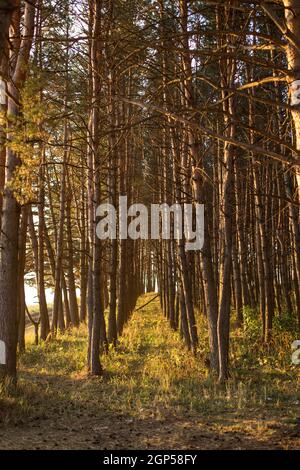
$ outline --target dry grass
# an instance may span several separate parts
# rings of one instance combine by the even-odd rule
[[[1,448],[230,448],[300,448],[300,435],[299,404],[300,400],[299,369],[290,365],[290,348],[292,333],[280,332],[276,333],[272,350],[265,351],[260,347],[254,324],[246,322],[246,334],[234,329],[231,354],[232,366],[232,377],[225,390],[218,387],[203,365],[203,359],[207,353],[207,342],[204,318],[199,321],[200,345],[198,358],[187,352],[177,333],[171,331],[167,322],[161,315],[158,300],[134,314],[117,348],[102,358],[105,374],[103,378],[92,378],[87,376],[85,367],[87,335],[86,327],[82,326],[53,341],[36,346],[30,344],[25,354],[20,357],[20,376],[17,390],[9,395],[3,389],[0,395],[0,427],[3,438]],[[140,299],[140,306],[148,300],[151,294]],[[34,339],[29,337],[29,344]]]

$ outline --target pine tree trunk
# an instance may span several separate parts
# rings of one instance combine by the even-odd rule
[[[77,327],[79,326],[79,316],[78,305],[77,301],[76,288],[73,263],[74,263],[73,241],[72,234],[71,207],[71,193],[67,199],[66,209],[67,215],[67,234],[68,256],[68,287],[69,295],[70,317],[72,326]]]
[[[18,271],[19,299],[18,312],[18,343],[19,351],[25,351],[25,311],[26,307],[25,300],[25,292],[24,279],[26,259],[26,240],[27,236],[28,216],[28,205],[22,206],[21,215],[21,220],[19,234],[19,248]]]
[[[16,382],[16,359],[17,337],[17,321],[18,295],[16,295],[16,289],[18,292],[18,246],[20,207],[13,189],[10,185],[13,181],[15,171],[20,164],[19,156],[11,149],[7,147],[6,160],[6,168],[5,187],[3,197],[3,210],[1,222],[0,250],[0,340],[4,343],[6,360],[5,364],[0,364],[0,380],[7,377]],[[26,78],[26,67],[28,63],[34,30],[35,6],[35,0],[25,4],[23,34],[19,50],[16,56],[16,64],[12,79],[8,86],[9,95],[7,112],[8,118],[13,120],[18,116],[19,112],[18,106],[15,104],[19,102],[19,91],[22,87]],[[11,129],[9,129],[7,138],[10,139],[10,135]]]
[[[292,107],[292,115],[294,123],[296,142],[296,147],[299,153],[300,151],[300,48],[290,42],[291,41],[287,40],[286,52],[288,64],[289,75],[290,103]],[[300,0],[283,0],[283,4],[285,8],[285,14],[286,26],[294,36],[299,39],[300,37]],[[298,190],[298,202],[300,199],[300,170],[299,165],[296,169],[296,175]]]
[[[93,167],[93,220],[90,220],[93,232],[93,242],[92,281],[93,303],[93,316],[91,333],[90,352],[90,370],[92,375],[101,375],[103,371],[100,360],[100,350],[101,330],[103,327],[104,317],[102,307],[103,309],[101,294],[101,241],[96,235],[96,211],[101,201],[100,184],[100,173],[101,163],[99,153],[99,108],[100,86],[99,74],[101,47],[100,43],[101,25],[101,10],[102,2],[96,2],[93,6],[93,35],[91,52],[92,78],[92,108],[91,112],[92,130],[92,145]]]

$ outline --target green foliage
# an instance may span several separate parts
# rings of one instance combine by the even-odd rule
[[[258,313],[255,309],[251,309],[250,307],[244,307],[243,312],[243,316],[244,322],[243,320],[244,330],[244,336],[248,338],[250,342],[251,341],[256,340],[260,337],[261,333],[261,320]]]
[[[42,91],[45,81],[41,75],[38,80],[35,74],[26,81],[25,87],[22,90],[20,100],[22,113],[16,117],[10,116],[8,123],[9,140],[6,146],[19,157],[20,163],[15,171],[13,179],[9,182],[8,186],[13,189],[20,204],[36,201],[36,190],[38,178],[38,169],[40,164],[44,141],[47,139],[47,133],[44,126],[46,118],[48,119],[51,114],[51,110],[47,104],[42,99]]]
[[[295,332],[297,329],[297,322],[296,318],[292,316],[289,313],[285,312],[283,314],[275,316],[273,324],[274,329],[279,332]]]

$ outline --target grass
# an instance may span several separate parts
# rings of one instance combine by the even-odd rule
[[[85,326],[69,332],[53,341],[43,343],[37,346],[29,343],[26,352],[19,357],[19,380],[17,390],[8,395],[5,390],[0,391],[0,426],[10,426],[22,424],[26,427],[35,422],[46,424],[56,416],[60,416],[70,427],[76,418],[91,421],[96,419],[109,427],[114,417],[124,417],[131,422],[164,420],[174,415],[178,421],[190,415],[191,424],[195,417],[214,422],[219,429],[224,424],[227,430],[243,429],[246,420],[255,421],[258,416],[263,416],[274,424],[277,420],[288,426],[297,426],[300,400],[299,368],[291,365],[291,342],[295,339],[292,332],[275,331],[273,346],[268,351],[261,348],[254,320],[246,321],[245,332],[239,329],[232,330],[231,363],[231,377],[225,389],[218,387],[215,381],[208,374],[203,360],[207,353],[207,341],[205,319],[199,318],[200,344],[198,356],[194,357],[187,351],[176,332],[171,331],[167,322],[160,313],[159,304],[158,299],[134,314],[117,348],[101,359],[105,372],[103,379],[89,377],[85,368],[87,340],[87,330]],[[154,294],[148,294],[139,300],[140,306]],[[33,342],[29,333],[28,343]]]

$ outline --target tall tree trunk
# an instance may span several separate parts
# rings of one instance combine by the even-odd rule
[[[0,70],[2,67],[2,62],[7,60],[6,56],[8,49],[7,45],[9,37],[9,29],[14,11],[19,7],[20,0],[1,0],[0,11]]]
[[[19,351],[25,351],[25,313],[26,315],[25,290],[24,279],[26,259],[26,240],[27,236],[28,216],[28,205],[22,206],[21,215],[21,220],[19,234],[19,247],[18,280],[19,290],[18,323],[18,341]]]
[[[18,241],[20,210],[20,206],[16,198],[14,190],[12,186],[15,172],[20,163],[18,155],[11,149],[7,147],[6,160],[6,164],[5,187],[3,197],[3,211],[1,223],[0,248],[1,252],[0,259],[0,341],[2,341],[5,349],[5,364],[0,364],[0,380],[6,377],[16,380],[16,358],[17,336],[17,311],[18,305],[16,291],[18,287]],[[19,112],[17,104],[19,101],[19,91],[22,87],[26,78],[26,74],[34,30],[35,6],[36,0],[33,0],[25,4],[23,34],[17,56],[15,68],[12,78],[8,85],[9,98],[7,111],[8,119],[13,121],[18,116]],[[8,130],[8,140],[10,140],[12,129]]]
[[[93,219],[89,221],[92,225],[93,235],[92,289],[93,293],[93,317],[91,334],[90,369],[92,375],[102,375],[102,368],[100,360],[100,350],[101,330],[104,321],[103,306],[101,295],[101,241],[96,235],[96,211],[101,201],[100,184],[100,168],[101,163],[99,153],[99,109],[100,87],[99,73],[100,71],[100,61],[101,47],[100,43],[101,27],[101,12],[102,2],[100,1],[92,5],[93,25],[93,35],[91,52],[92,80],[92,144],[93,166]]]
[[[66,208],[66,183],[67,161],[68,150],[67,149],[68,134],[67,123],[65,123],[64,138],[64,144],[65,146],[63,158],[60,187],[60,200],[59,219],[59,223],[57,235],[56,248],[55,272],[54,298],[51,330],[55,334],[57,330],[58,326],[59,315],[61,298],[63,260],[64,238],[65,206]],[[62,324],[59,325],[62,327]]]
[[[289,86],[291,98],[292,114],[295,130],[297,152],[300,152],[300,48],[288,39],[287,42],[286,51],[289,73]],[[285,9],[285,17],[286,25],[290,32],[299,40],[300,36],[300,0],[283,0],[283,4]],[[296,175],[298,190],[298,202],[300,199],[300,168],[299,165],[296,169]]]
[[[76,290],[73,262],[74,262],[73,240],[72,235],[72,230],[71,207],[71,192],[67,198],[66,210],[67,214],[67,234],[68,256],[68,281],[69,297],[70,315],[72,326],[77,327],[79,326],[79,315],[77,299]],[[70,187],[68,191],[71,191]]]
[[[44,229],[45,225],[44,214],[45,198],[44,181],[45,171],[44,173],[45,155],[44,148],[42,151],[42,157],[39,172],[39,192],[38,215],[38,293],[40,313],[40,329],[41,327],[40,336],[41,340],[46,340],[47,337],[50,331],[50,326],[47,302],[46,300],[45,283],[45,276],[44,235]]]
[[[113,71],[109,71],[109,94],[108,99],[109,101],[108,108],[111,132],[109,140],[110,159],[109,166],[108,187],[109,185],[109,201],[116,209],[117,170],[116,172],[117,162],[117,143],[115,138],[116,126],[116,113],[114,97],[115,91],[115,79]],[[113,239],[110,243],[109,281],[109,306],[108,329],[108,341],[115,346],[117,341],[117,318],[116,314],[117,300],[117,286],[118,244],[117,239]]]

